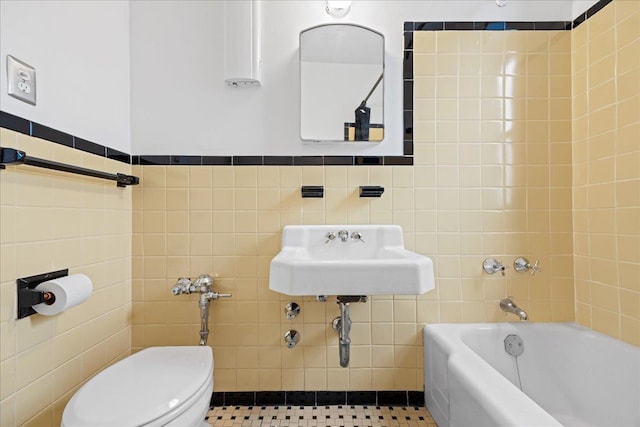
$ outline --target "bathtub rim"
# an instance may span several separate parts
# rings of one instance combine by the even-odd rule
[[[535,426],[563,426],[560,422],[501,374],[463,340],[463,333],[473,329],[513,328],[513,333],[517,331],[516,325],[529,327],[548,327],[565,329],[569,328],[589,335],[632,347],[636,347],[573,322],[488,322],[484,323],[440,323],[428,324],[422,329],[425,347],[428,335],[447,352],[447,380],[450,385],[449,375],[453,373],[467,390],[473,390],[473,396],[481,407],[494,417],[495,425],[520,426],[530,425]],[[425,363],[424,371],[425,397],[425,407],[431,402],[428,377],[429,373],[428,361],[429,353],[426,347],[424,353]],[[451,396],[447,396],[449,405],[448,423],[435,419],[439,424],[448,425],[452,422]],[[528,417],[525,425],[521,420]],[[505,411],[505,407],[509,407],[509,411]],[[479,380],[485,380],[483,385]],[[435,418],[440,416],[432,414]]]

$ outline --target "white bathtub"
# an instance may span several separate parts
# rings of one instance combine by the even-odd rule
[[[622,342],[572,323],[531,323],[522,322],[486,324],[433,324],[424,328],[425,382],[425,399],[426,405],[439,427],[454,426],[565,426],[640,427],[640,348]],[[504,338],[512,333],[522,337],[525,350],[517,359],[523,392],[518,388],[515,358],[505,351]]]

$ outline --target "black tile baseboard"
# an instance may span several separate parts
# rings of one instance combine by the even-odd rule
[[[377,395],[383,392],[369,391],[356,391],[352,392],[347,392],[347,405],[378,405],[378,399]]]
[[[211,407],[230,406],[263,406],[270,405],[293,406],[314,406],[347,405],[396,406],[424,406],[424,395],[422,391],[261,391],[249,392],[212,392]]]
[[[281,405],[283,401],[285,401],[286,396],[284,391],[259,391],[261,392],[256,392],[255,397],[255,405],[259,406],[268,405]]]
[[[347,392],[345,391],[324,391],[322,392],[317,392],[316,404],[319,406],[340,405],[344,405],[348,401]]]

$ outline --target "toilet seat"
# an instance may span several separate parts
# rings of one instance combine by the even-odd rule
[[[212,385],[213,359],[210,347],[199,346],[197,347],[154,347],[143,350],[109,367],[90,380],[74,395],[65,408],[62,423],[63,427],[116,426],[142,426],[165,425],[198,402],[207,401],[211,398]]]

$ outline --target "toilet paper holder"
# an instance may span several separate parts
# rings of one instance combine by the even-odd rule
[[[17,319],[21,319],[37,313],[32,307],[33,306],[44,302],[50,304],[56,301],[53,293],[36,290],[35,287],[41,283],[63,277],[68,275],[68,269],[65,269],[17,279]]]

